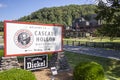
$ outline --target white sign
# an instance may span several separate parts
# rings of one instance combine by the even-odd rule
[[[56,67],[51,67],[52,76],[53,75],[57,75],[58,73]]]
[[[5,24],[4,29],[5,27],[5,42],[4,40],[5,44],[5,56],[15,56],[33,54],[40,54],[40,53],[42,54],[48,52],[57,52],[62,51],[62,26],[53,24],[36,24],[20,22],[10,21],[5,21],[4,24]]]

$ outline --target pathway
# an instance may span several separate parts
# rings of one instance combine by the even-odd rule
[[[120,60],[120,50],[108,50],[101,48],[94,48],[90,47],[76,46],[64,46],[63,50],[64,49],[66,51],[77,52],[75,53],[84,54],[91,55],[103,57],[114,59]]]

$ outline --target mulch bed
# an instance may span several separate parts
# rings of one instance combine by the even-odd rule
[[[51,80],[52,75],[50,69],[46,68],[48,69],[44,69],[37,71],[32,72],[34,73],[37,79],[38,80]],[[58,73],[55,77],[54,75],[54,80],[73,80],[73,73],[72,75],[73,71],[71,70],[69,71],[64,71],[58,72]]]

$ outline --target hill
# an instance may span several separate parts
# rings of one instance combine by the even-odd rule
[[[27,16],[22,17],[19,19],[17,20],[22,21],[30,21],[44,23],[51,23],[62,24],[66,26],[68,26],[72,25],[72,21],[76,18],[81,17],[79,16],[84,16],[86,20],[89,20],[90,19],[90,15],[93,14],[95,14],[96,6],[94,5],[69,5],[67,6],[55,7],[47,8],[39,9],[39,10],[34,12]]]

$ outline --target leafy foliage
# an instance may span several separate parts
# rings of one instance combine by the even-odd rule
[[[4,53],[4,50],[0,49],[0,57],[3,57]]]
[[[0,27],[3,27],[3,22],[0,22]]]
[[[100,57],[93,56],[89,55],[81,54],[76,54],[72,52],[65,51],[65,55],[67,58],[69,63],[72,68],[75,68],[75,66],[82,62],[96,62],[101,65],[102,65],[102,66],[104,69],[106,80],[120,80],[120,73],[119,75],[120,71],[119,68],[120,70],[120,60],[111,59]]]
[[[4,22],[0,21],[0,32],[3,32],[3,23]]]
[[[25,16],[19,19],[21,21],[35,21],[43,23],[51,23],[62,24],[68,26],[72,25],[72,21],[76,18],[80,17],[82,15],[86,17],[86,19],[89,19],[89,15],[91,14],[95,14],[96,5],[95,7],[95,5],[71,5],[67,6],[56,7],[48,8],[44,8],[32,13],[33,14],[31,14],[27,16]]]
[[[21,69],[11,69],[11,70],[0,72],[0,80],[36,80],[35,76],[32,74],[32,72]]]
[[[73,73],[74,77],[74,80],[105,80],[104,71],[102,67],[102,66],[95,62],[82,62],[76,66]]]
[[[98,14],[97,19],[103,20],[102,21],[103,27],[97,30],[99,31],[97,31],[100,35],[104,36],[108,36],[111,37],[112,40],[112,38],[118,36],[116,37],[120,37],[120,32],[119,34],[120,30],[120,21],[119,16],[120,18],[120,0],[106,0],[109,2],[105,4],[104,2],[100,1],[99,4],[98,8],[96,12]]]

